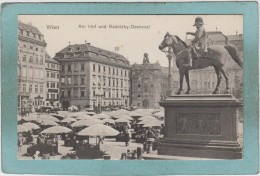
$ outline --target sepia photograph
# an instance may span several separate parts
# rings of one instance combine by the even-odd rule
[[[61,160],[65,159],[74,160],[236,160],[243,159],[243,50],[243,15],[202,15],[18,15],[17,37],[18,41],[17,51],[18,55],[17,82],[18,86],[17,109],[17,160]]]

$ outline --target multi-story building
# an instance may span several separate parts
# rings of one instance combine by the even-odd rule
[[[191,93],[204,94],[211,94],[215,88],[217,81],[216,73],[215,72],[213,67],[209,67],[204,69],[198,70],[194,70],[190,71],[190,83],[192,91]],[[236,98],[240,98],[242,97],[243,87],[243,71],[228,54],[227,56],[227,60],[226,67],[229,74],[229,80],[230,84],[231,92]],[[227,41],[225,37],[221,34],[219,35],[210,35],[209,38],[211,44],[216,44],[225,45],[227,43],[235,45],[237,48],[241,59],[243,59],[243,36],[242,34],[230,35],[227,36]],[[179,73],[176,67],[173,70],[173,77],[174,86],[173,88],[176,92],[179,86]],[[220,87],[220,91],[223,93],[226,87],[225,80],[223,76],[222,75],[223,79],[221,81]],[[186,83],[185,79],[183,83],[184,89],[186,89]]]
[[[41,32],[35,27],[29,24],[25,24],[19,21],[18,26],[18,112],[20,113],[26,111],[34,111],[38,107],[44,105],[45,95],[45,80],[44,76],[45,68],[45,59],[46,53],[45,49],[46,45],[47,45]]]
[[[58,107],[60,106],[59,101],[59,76],[60,68],[59,63],[48,55],[47,54],[45,62],[46,80],[46,106]]]
[[[92,46],[89,42],[84,44],[69,45],[57,53],[56,54],[54,59],[60,63],[61,70],[60,75],[60,97],[63,108],[69,105],[81,106],[81,108],[90,107],[97,107],[99,108],[111,106],[129,106],[130,83],[129,78],[130,70],[129,61],[123,56],[116,53]]]
[[[132,92],[131,96],[132,100],[132,106],[136,106],[138,108],[159,108],[159,103],[161,100],[162,94],[165,94],[168,89],[168,79],[167,74],[163,73],[162,68],[158,62],[153,64],[152,63],[134,64],[132,66],[132,74],[131,78],[132,84]]]

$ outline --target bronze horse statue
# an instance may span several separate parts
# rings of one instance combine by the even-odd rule
[[[187,85],[187,89],[186,94],[190,94],[189,74],[189,70],[193,70],[207,68],[205,67],[213,66],[215,70],[217,77],[217,83],[215,89],[211,94],[219,94],[219,86],[222,78],[221,73],[224,77],[226,82],[226,89],[224,93],[226,94],[230,93],[229,80],[229,76],[225,68],[226,58],[228,53],[234,61],[242,68],[243,64],[240,58],[237,50],[235,46],[230,44],[224,45],[226,46],[220,45],[214,45],[208,46],[208,51],[207,56],[192,60],[194,66],[190,67],[185,67],[185,60],[190,53],[189,46],[177,36],[171,35],[165,35],[164,39],[158,48],[163,51],[167,47],[171,47],[176,58],[176,64],[179,70],[180,80],[180,86],[176,94],[181,94],[182,90],[184,75],[186,80]]]

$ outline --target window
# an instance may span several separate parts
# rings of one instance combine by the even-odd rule
[[[74,85],[78,85],[78,76],[74,76]]]
[[[109,81],[109,86],[111,86],[111,79],[109,78],[108,77]]]
[[[51,94],[51,99],[55,99],[55,94]]]
[[[50,87],[53,88],[55,88],[55,83],[53,81],[51,84],[50,82]]]
[[[121,78],[121,89],[123,86],[123,80]]]
[[[64,97],[64,90],[62,90],[61,93],[61,97]]]
[[[65,83],[65,78],[63,76],[61,79],[61,83]]]
[[[47,99],[49,99],[49,94],[47,94]]]
[[[111,96],[111,92],[109,90],[109,99]]]
[[[33,59],[31,55],[29,58],[29,63],[33,63]]]
[[[115,80],[113,78],[113,88],[115,85]]]
[[[28,70],[29,74],[29,78],[32,78],[33,76],[33,72],[32,68],[29,68]]]
[[[51,66],[52,69],[55,69],[55,64],[52,63]]]
[[[111,70],[109,66],[109,75],[111,72]]]
[[[98,65],[98,72],[100,73],[101,72],[100,65]]]
[[[49,88],[49,82],[47,82],[47,88]]]
[[[116,69],[117,74],[118,76],[118,69]]]
[[[65,69],[64,65],[61,65],[61,72],[64,72]]]
[[[68,91],[67,94],[68,92],[68,97],[71,97],[71,91],[69,89]]]
[[[71,77],[68,77],[68,84],[71,85]]]
[[[23,92],[26,92],[26,84],[23,84]]]
[[[123,76],[123,70],[121,68],[121,76]]]
[[[39,63],[39,59],[37,55],[36,57],[35,62],[37,65]]]
[[[103,86],[106,86],[106,78],[103,78]]]
[[[38,93],[38,85],[36,83],[35,88],[35,93]]]
[[[37,52],[38,50],[37,46],[36,48],[35,48]]]
[[[84,68],[84,64],[85,63],[81,64],[81,71],[82,71],[86,70]]]
[[[30,46],[30,49],[33,49],[33,46]]]
[[[95,96],[95,89],[93,92],[93,96]]]
[[[74,63],[74,71],[77,72],[79,71],[79,67],[78,63]]]
[[[23,55],[23,62],[26,62],[26,55]]]
[[[118,79],[116,79],[116,85],[118,88]]]
[[[29,85],[29,93],[32,93],[32,85]]]
[[[55,73],[51,73],[51,78],[55,78]]]
[[[81,77],[81,85],[84,85],[85,83],[85,77]]]
[[[127,76],[127,73],[125,69],[125,76]]]
[[[95,64],[93,64],[93,70],[95,73]]]
[[[138,95],[138,99],[139,98],[142,96]]]
[[[24,67],[23,65],[22,70],[22,77],[26,77],[27,73],[27,67]]]
[[[71,72],[71,66],[72,65],[68,64],[68,72]]]
[[[47,72],[47,77],[49,77],[49,72]]]
[[[142,85],[138,84],[138,88],[142,87],[140,86]]]
[[[40,93],[43,93],[43,85],[40,85]]]
[[[115,71],[113,67],[113,76],[115,73]]]
[[[144,86],[144,92],[148,92],[148,87],[146,83]]]
[[[58,79],[59,77],[59,73],[58,72],[56,76],[57,76]]]
[[[81,97],[84,97],[85,95],[85,91],[83,90],[81,90]]]
[[[41,55],[40,58],[41,56],[39,64],[42,65],[43,65],[43,57]]]
[[[153,87],[153,84],[151,84],[151,87]]]
[[[103,67],[103,71],[105,74],[106,70],[105,66],[103,66]]]

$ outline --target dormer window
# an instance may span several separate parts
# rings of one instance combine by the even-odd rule
[[[81,50],[80,49],[80,47],[77,47],[77,51]]]
[[[69,49],[67,50],[71,52],[72,50],[72,48],[67,48]]]

